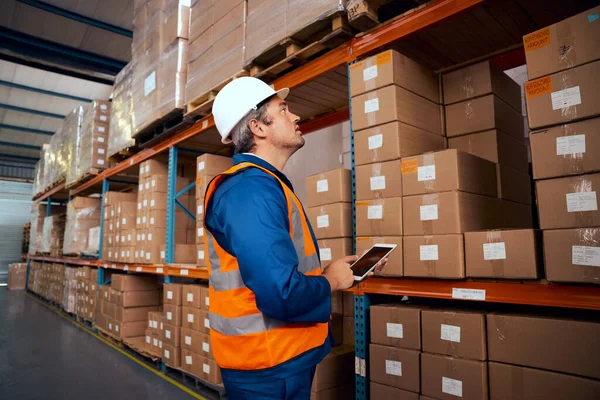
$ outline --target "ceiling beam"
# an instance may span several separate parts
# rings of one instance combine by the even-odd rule
[[[31,128],[12,125],[0,123],[0,129],[6,129],[19,131],[37,134],[52,136],[55,132],[43,130]]]
[[[22,164],[14,164],[10,162],[0,162],[0,166],[24,169],[35,170],[35,165],[30,163]]]
[[[32,150],[37,150],[37,151],[41,150],[41,146],[30,145],[18,143],[2,141],[0,141],[0,146],[7,146],[25,149]]]
[[[47,95],[57,97],[78,101],[85,102],[90,102],[93,100],[85,98],[71,95],[52,91],[33,87],[12,82],[8,82],[0,79],[0,85],[8,87]]]
[[[92,71],[114,76],[126,65],[126,62],[103,56],[90,52],[64,45],[3,27],[0,27],[0,47],[8,50],[12,52],[39,60],[75,68],[87,71]]]
[[[32,157],[22,156],[10,154],[0,153],[0,158],[5,158],[17,160],[32,161],[36,162],[40,160],[39,159],[38,157]]]
[[[8,110],[21,112],[30,114],[59,119],[63,119],[67,116],[38,110],[31,109],[0,103],[0,108]]]
[[[133,37],[133,32],[129,30],[107,23],[58,7],[38,0],[16,0],[20,2],[28,5],[66,18],[92,26],[108,31],[131,38]]]

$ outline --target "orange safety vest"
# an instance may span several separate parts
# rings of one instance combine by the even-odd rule
[[[209,289],[210,302],[209,309],[210,335],[214,357],[218,365],[223,368],[241,370],[258,370],[276,366],[319,346],[323,345],[328,335],[328,323],[293,323],[272,318],[262,313],[257,307],[254,293],[243,282],[236,257],[225,251],[217,242],[208,230],[204,228],[205,251],[208,255]],[[309,228],[308,222],[301,203],[293,192],[272,172],[253,163],[245,162],[236,165],[212,180],[208,186],[204,202],[205,211],[216,189],[227,177],[249,168],[257,168],[276,178],[283,190],[287,202],[290,233],[299,261],[298,270],[308,276],[321,276],[321,270],[318,255]]]

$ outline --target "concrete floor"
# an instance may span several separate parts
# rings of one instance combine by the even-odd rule
[[[151,399],[187,400],[193,397],[103,343],[26,295],[23,290],[10,291],[2,287],[0,291],[0,398],[15,400],[42,399],[46,400],[71,399],[107,399],[116,400]]]

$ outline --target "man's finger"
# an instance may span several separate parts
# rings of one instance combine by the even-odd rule
[[[355,255],[348,255],[350,256],[345,256],[343,259],[344,262],[348,263],[352,263],[358,259],[359,258]]]

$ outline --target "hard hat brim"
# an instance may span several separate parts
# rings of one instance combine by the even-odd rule
[[[274,93],[283,100],[289,95],[290,89],[288,88],[283,88],[278,90]],[[229,133],[226,137],[222,139],[222,143],[225,144],[229,144],[233,143],[231,139],[231,132],[229,132]]]

